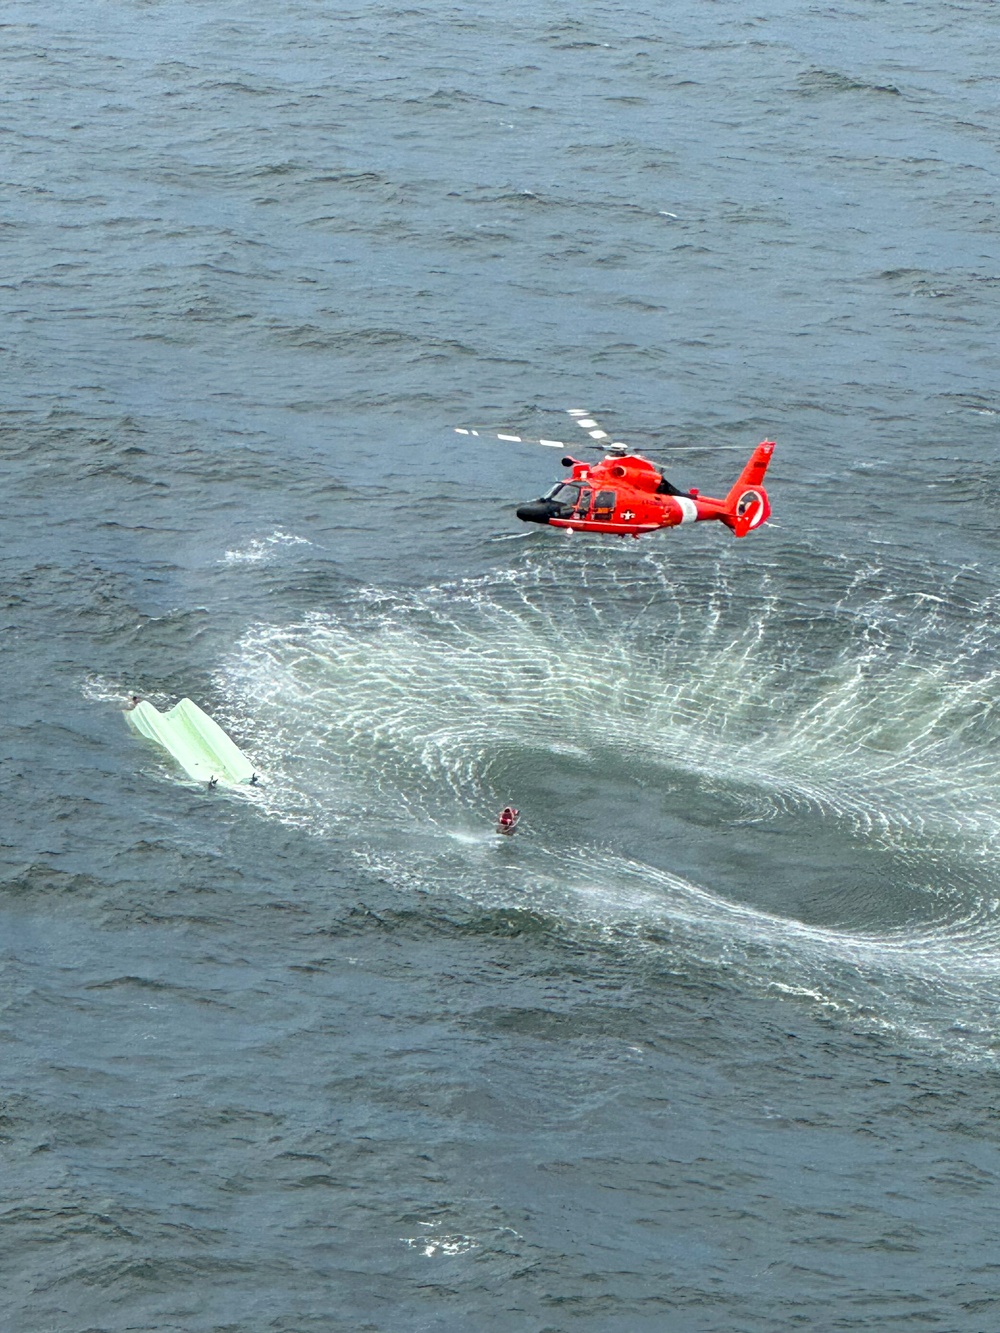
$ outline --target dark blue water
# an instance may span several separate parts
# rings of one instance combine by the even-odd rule
[[[0,1310],[11,1333],[375,1330],[386,1333],[766,1333],[786,1329],[990,1331],[1000,1324],[997,1115],[1000,924],[998,461],[998,15],[991,3],[788,5],[415,7],[128,2],[6,5],[0,35],[3,674],[0,919]],[[760,437],[779,441],[769,478],[774,523],[741,542],[711,523],[632,543],[524,528],[512,511],[559,476],[557,453],[455,435],[455,425],[565,438],[573,407],[662,459],[678,482],[723,495]],[[163,707],[190,695],[228,728],[265,776],[259,791],[207,794],[127,729],[119,709],[133,690]],[[518,837],[498,845],[492,817],[509,800],[524,812]]]

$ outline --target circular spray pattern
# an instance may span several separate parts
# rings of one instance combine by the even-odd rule
[[[265,805],[276,816],[337,840],[362,864],[396,884],[492,905],[522,902],[574,928],[659,949],[664,939],[692,964],[721,968],[744,985],[762,985],[885,1022],[979,1030],[997,989],[998,818],[993,757],[1000,728],[1000,677],[992,670],[994,607],[971,571],[952,571],[947,588],[884,563],[852,568],[831,561],[810,580],[777,582],[725,554],[681,572],[659,551],[628,558],[612,547],[563,553],[550,547],[509,571],[400,594],[372,589],[292,625],[255,625],[224,667],[220,684],[250,717],[272,763]],[[493,817],[508,800],[522,809],[522,833],[511,843],[493,836]]]

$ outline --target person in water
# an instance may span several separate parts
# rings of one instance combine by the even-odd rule
[[[509,835],[514,833],[519,817],[519,811],[515,808],[511,806],[506,806],[501,812],[498,818],[497,825],[497,832]]]

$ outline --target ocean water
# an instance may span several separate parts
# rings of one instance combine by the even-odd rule
[[[666,5],[234,3],[230,0],[10,1],[0,28],[3,79],[0,312],[3,622],[0,733],[0,1327],[13,1333],[764,1333],[800,1329],[989,1333],[1000,1325],[1000,1015],[1000,539],[1000,318],[998,9],[984,0]],[[455,435],[455,426],[564,438],[581,407],[689,484],[723,495],[759,438],[778,440],[768,479],[774,521],[742,542],[712,523],[629,542],[525,527],[513,511],[560,476],[554,452]],[[133,690],[165,707],[188,694],[225,725],[261,769],[259,789],[208,794],[127,729],[119,710]],[[494,812],[510,800],[523,810],[515,839],[494,836]]]

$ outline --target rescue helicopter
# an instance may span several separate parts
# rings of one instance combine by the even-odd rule
[[[758,445],[724,500],[701,495],[699,490],[680,491],[650,462],[619,441],[594,444],[606,454],[602,461],[590,464],[568,454],[561,459],[562,465],[571,469],[571,475],[553,486],[545,496],[517,507],[516,514],[522,521],[543,524],[573,532],[588,532],[637,537],[665,528],[711,519],[720,521],[739,538],[764,524],[770,515],[770,503],[762,483],[776,443],[766,439]],[[611,438],[584,409],[569,409],[569,414],[595,443]],[[558,440],[540,439],[528,440],[518,435],[498,433],[494,437],[505,442],[528,443],[565,449],[574,447]],[[458,434],[480,437],[485,433],[467,428],[455,428]]]

